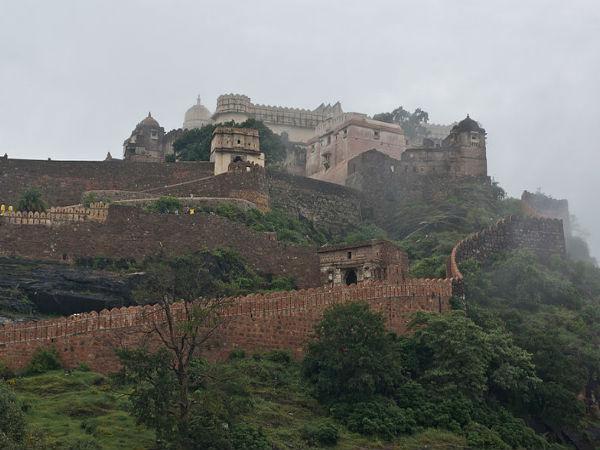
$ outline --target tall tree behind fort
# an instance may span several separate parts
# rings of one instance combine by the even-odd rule
[[[253,119],[249,119],[242,123],[229,122],[221,124],[213,124],[207,125],[199,129],[186,130],[183,135],[173,142],[173,146],[177,159],[185,161],[207,161],[210,157],[211,142],[214,129],[218,126],[233,126],[241,128],[251,128],[259,131],[260,150],[265,154],[267,165],[275,165],[283,161],[286,156],[286,145],[282,138],[266,126],[263,122]]]
[[[391,112],[386,112],[373,115],[373,119],[389,123],[395,123],[401,126],[406,136],[411,139],[418,137],[426,137],[430,132],[423,126],[429,122],[429,117],[428,113],[420,108],[416,108],[414,112],[411,113],[403,108],[403,106],[400,106]]]

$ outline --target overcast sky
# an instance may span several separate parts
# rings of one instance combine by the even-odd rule
[[[234,92],[246,94],[258,103],[307,108],[340,100],[344,110],[373,114],[402,106],[427,110],[433,123],[447,123],[461,119],[468,113],[488,130],[488,171],[512,195],[539,188],[557,198],[569,198],[571,209],[589,233],[594,254],[600,257],[600,144],[600,0],[388,0],[297,0],[182,1],[0,0],[0,153],[16,158],[103,159],[108,151],[120,158],[123,141],[149,110],[166,130],[181,126],[185,111],[200,93],[204,104],[213,112],[218,94]]]

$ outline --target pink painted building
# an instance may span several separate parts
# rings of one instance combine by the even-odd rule
[[[347,176],[349,160],[368,150],[376,149],[398,160],[406,147],[406,140],[402,128],[398,125],[369,119],[366,115],[357,113],[343,113],[326,119],[318,124],[315,130],[315,136],[307,141],[306,175],[312,178],[344,185]]]

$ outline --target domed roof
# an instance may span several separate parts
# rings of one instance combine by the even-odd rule
[[[158,122],[152,117],[150,112],[149,112],[147,117],[140,122],[140,125],[150,127],[156,128],[160,128],[160,126]]]
[[[476,132],[485,133],[485,130],[481,127],[479,125],[475,120],[471,119],[467,113],[467,117],[461,121],[453,127],[452,131],[461,132]]]
[[[187,110],[184,117],[184,121],[183,128],[188,129],[199,128],[207,124],[212,122],[211,115],[210,111],[203,105],[201,103],[200,95],[197,98],[197,103]]]

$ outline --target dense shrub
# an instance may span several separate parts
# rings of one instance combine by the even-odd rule
[[[6,380],[10,378],[13,378],[15,374],[14,373],[4,362],[0,360],[0,380]]]
[[[26,425],[24,414],[20,404],[14,394],[4,382],[0,381],[0,448],[13,448],[6,443],[15,443],[22,442],[24,438]],[[3,439],[5,447],[1,447]]]
[[[35,352],[25,369],[25,374],[30,375],[41,374],[53,370],[62,369],[62,364],[55,348],[49,348],[45,349],[41,348]]]
[[[216,214],[235,222],[242,223],[255,231],[264,232],[275,232],[279,241],[301,244],[322,244],[326,242],[326,237],[323,231],[315,227],[313,223],[309,220],[292,217],[282,210],[274,209],[268,212],[264,213],[257,209],[244,210],[230,203],[223,203],[213,207],[203,207],[202,211]]]
[[[399,358],[395,355],[392,337],[386,332],[382,315],[370,311],[367,303],[350,303],[332,307],[325,312],[322,321],[314,328],[317,339],[309,344],[303,363],[303,374],[312,385],[318,399],[323,402],[333,402],[341,400],[364,401],[375,395],[390,395],[405,379]]]
[[[147,206],[147,210],[153,212],[164,214],[176,213],[182,210],[182,205],[178,198],[170,196],[163,196],[158,199],[152,202]]]
[[[42,212],[46,211],[47,207],[46,202],[43,200],[41,191],[37,188],[30,188],[23,192],[17,204],[17,210],[25,212]]]
[[[311,422],[305,425],[302,430],[302,438],[309,446],[334,446],[337,444],[339,437],[339,431],[335,424],[329,420],[324,419],[317,421]]]
[[[469,449],[476,450],[511,450],[511,446],[505,443],[496,432],[482,425],[473,422],[467,426],[465,430]]]
[[[409,409],[400,409],[393,401],[382,398],[376,398],[370,401],[364,402],[337,404],[332,407],[332,414],[346,425],[349,430],[365,435],[375,435],[390,440],[400,435],[413,433],[416,429],[416,422],[413,411]]]
[[[231,435],[231,443],[234,450],[270,450],[273,448],[262,429],[257,428],[247,424],[239,424],[234,426]]]
[[[266,359],[277,363],[284,364],[289,364],[293,359],[291,352],[288,350],[274,350],[269,352],[265,355]]]
[[[244,359],[246,356],[246,352],[242,349],[233,349],[229,354],[228,359],[231,360]]]

